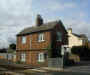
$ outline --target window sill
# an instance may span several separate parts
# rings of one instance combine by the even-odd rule
[[[44,61],[43,59],[42,61],[38,61],[38,63],[43,63]]]
[[[45,40],[40,40],[37,42],[45,42]]]
[[[21,62],[27,62],[25,60],[21,60]]]
[[[22,45],[25,45],[27,43],[22,43]]]

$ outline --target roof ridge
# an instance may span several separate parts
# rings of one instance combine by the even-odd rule
[[[83,35],[81,34],[71,33],[74,35],[78,37],[86,37],[86,35],[84,33]]]
[[[33,26],[25,28],[17,35],[21,35],[29,33],[41,31],[53,29],[56,25],[56,24],[60,22],[61,21],[53,21],[45,23],[40,26]]]

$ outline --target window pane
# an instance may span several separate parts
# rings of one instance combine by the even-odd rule
[[[26,43],[26,37],[22,37],[22,42],[23,44]]]
[[[39,43],[40,41],[44,41],[44,34],[42,33],[40,33],[38,37],[38,39]]]
[[[39,54],[38,55],[38,61],[40,62],[44,62],[44,55],[45,54],[41,53]]]
[[[26,58],[26,54],[24,53],[22,53],[21,56],[21,61],[25,62]]]
[[[57,32],[57,41],[62,41],[62,33],[61,32]]]

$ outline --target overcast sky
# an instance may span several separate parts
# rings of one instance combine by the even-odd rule
[[[86,34],[89,38],[90,40],[90,20],[89,22],[90,18],[90,4],[89,6],[90,0],[0,0],[0,48],[7,47],[9,46],[7,45],[16,41],[16,34],[22,30],[24,28],[29,27],[33,25],[34,27],[35,23],[35,19],[37,14],[41,14],[44,19],[44,22],[52,21],[57,20],[61,20],[66,28],[71,27],[73,28],[73,32],[75,33],[82,34]]]

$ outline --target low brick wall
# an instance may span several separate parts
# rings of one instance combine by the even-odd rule
[[[73,54],[72,53],[69,57],[70,60],[74,60],[74,62],[80,62],[80,57],[77,55]]]

